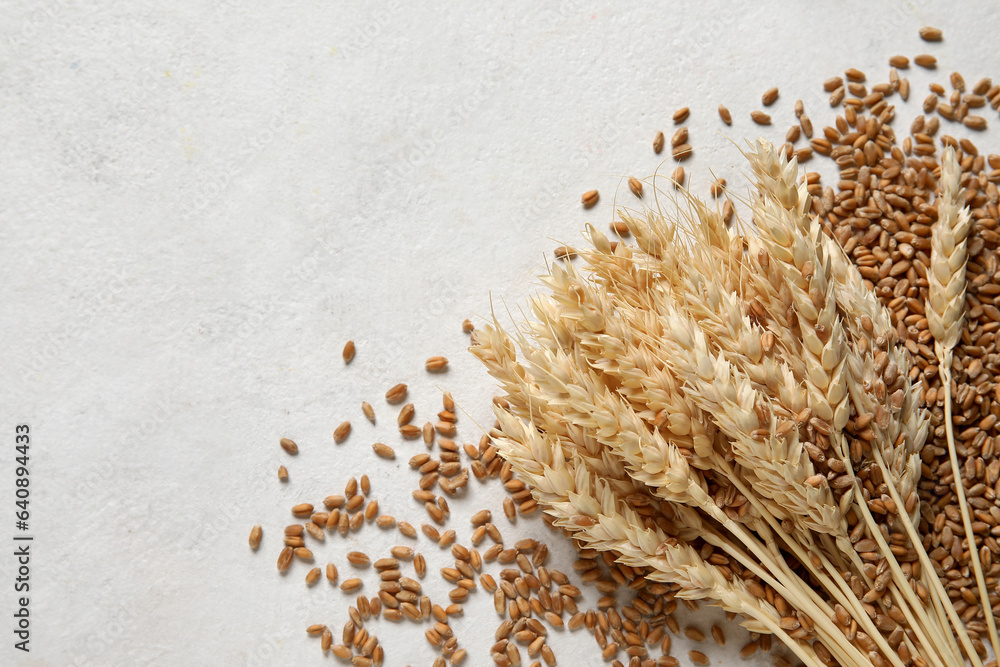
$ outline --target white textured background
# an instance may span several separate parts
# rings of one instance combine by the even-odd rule
[[[831,119],[821,80],[854,65],[886,81],[889,55],[930,51],[941,59],[938,74],[912,70],[911,117],[930,82],[957,68],[971,81],[1000,72],[992,4],[935,2],[847,3],[675,3],[654,9],[635,2],[541,4],[524,0],[484,8],[465,3],[169,3],[142,1],[104,7],[68,0],[0,6],[0,429],[0,541],[8,545],[13,529],[13,428],[24,421],[32,426],[32,653],[13,651],[12,548],[0,546],[0,665],[305,665],[325,662],[304,626],[323,621],[338,629],[346,618],[344,596],[324,583],[306,590],[300,563],[284,578],[273,567],[289,505],[340,491],[349,475],[368,471],[383,511],[419,524],[424,512],[408,497],[417,480],[404,463],[421,445],[400,446],[396,465],[377,464],[369,446],[376,437],[393,443],[394,414],[380,397],[394,382],[409,382],[420,423],[440,407],[439,388],[450,389],[464,408],[459,440],[476,442],[487,420],[491,381],[466,352],[460,320],[522,304],[556,239],[576,242],[583,223],[610,221],[615,193],[627,204],[622,175],[650,176],[661,163],[649,146],[656,129],[671,133],[670,112],[688,104],[695,158],[685,165],[698,192],[707,190],[710,168],[738,183],[740,157],[730,141],[759,133],[748,118],[766,87],[781,86],[770,138],[781,138],[801,97],[818,130]],[[489,596],[478,593],[454,626],[474,665],[486,665],[496,619]],[[433,655],[416,625],[374,624],[387,649],[387,665],[430,665]],[[601,664],[590,636],[554,633],[560,664]],[[500,502],[498,488],[472,482],[468,501],[453,503],[454,526],[467,542],[469,511]],[[400,540],[371,526],[352,536],[373,554]],[[336,538],[317,551],[319,566],[332,559],[346,576],[346,541]],[[429,378],[421,362],[434,353],[453,359],[450,373]],[[925,46],[916,33],[926,23],[945,29],[945,43]],[[329,433],[344,418],[356,424],[349,442],[334,447]],[[506,536],[545,535],[539,520],[510,528],[499,519]],[[727,665],[745,637],[731,630],[730,652],[709,650],[716,665]],[[255,522],[265,526],[264,545],[251,554],[245,538]],[[600,206],[584,212],[578,196],[594,186],[603,192]],[[296,438],[303,452],[291,461],[276,445],[280,436]],[[379,427],[367,425],[357,406],[365,398],[377,406]],[[339,359],[346,339],[358,340],[358,357],[347,369]],[[735,125],[725,129],[714,112],[720,102],[732,109]],[[439,568],[446,555],[421,536],[420,545]],[[434,571],[425,587],[438,599],[447,589]],[[291,470],[291,483],[279,485],[274,471],[281,462]],[[369,596],[378,588],[370,570],[365,576]]]

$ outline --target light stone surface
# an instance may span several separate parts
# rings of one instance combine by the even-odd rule
[[[617,203],[633,206],[625,179],[674,168],[650,148],[656,130],[672,134],[671,112],[687,104],[695,158],[684,164],[697,192],[707,193],[712,170],[746,193],[738,144],[760,133],[782,142],[796,98],[803,99],[818,131],[832,120],[821,81],[853,65],[884,82],[891,54],[934,53],[940,61],[937,73],[911,68],[912,101],[899,111],[901,135],[932,82],[959,69],[969,82],[999,73],[992,4],[935,2],[695,3],[583,2],[428,3],[262,2],[90,3],[56,0],[0,6],[0,330],[4,360],[0,368],[0,541],[13,536],[14,426],[31,425],[32,649],[29,655],[13,650],[13,549],[0,548],[0,663],[22,665],[326,665],[307,624],[329,623],[339,638],[347,600],[324,582],[306,589],[303,563],[279,577],[274,565],[290,505],[341,491],[349,474],[368,473],[382,510],[420,526],[424,511],[409,496],[417,481],[405,461],[423,445],[399,443],[383,392],[397,382],[408,382],[420,424],[440,408],[440,390],[450,389],[461,406],[459,442],[475,441],[490,422],[491,381],[467,351],[461,320],[517,316],[556,244],[579,242],[584,223],[607,227]],[[499,486],[472,484],[466,498],[452,502],[453,526],[467,544],[471,512],[490,505],[506,538],[547,535],[538,519],[510,527],[502,517]],[[453,626],[473,665],[485,665],[497,620],[490,597],[479,591]],[[372,624],[387,649],[387,665],[430,665],[434,655],[416,624]],[[414,542],[370,526],[346,540],[335,537],[315,549],[319,567],[331,560],[349,577],[344,552],[355,548],[382,556],[392,544]],[[603,665],[591,637],[561,631],[552,638],[561,665]],[[450,556],[421,536],[417,543],[432,565],[424,585],[437,601],[449,590],[436,572]],[[780,86],[771,129],[753,126],[749,115],[769,86]],[[715,665],[730,665],[747,635],[731,628],[726,650],[707,649]],[[453,361],[443,376],[424,373],[423,360],[441,353]],[[377,438],[397,447],[395,463],[378,460],[369,447]],[[916,31],[929,23],[945,30],[941,44],[922,43]],[[344,418],[355,423],[347,442],[334,446],[331,431]],[[599,206],[584,212],[578,198],[591,187],[602,191]],[[358,341],[357,359],[345,368],[339,351],[348,338]],[[252,554],[246,536],[256,522],[264,525],[263,545]],[[283,435],[297,440],[302,453],[290,458],[277,445]],[[362,399],[374,404],[379,423],[372,427],[360,413]],[[569,547],[554,540],[551,560],[569,564]],[[722,102],[733,112],[734,125],[725,128],[714,110]],[[991,132],[976,137],[982,150],[997,151]],[[369,597],[378,589],[371,570],[362,572]],[[676,638],[673,652],[686,660],[687,640]],[[277,482],[278,465],[289,466],[290,483]],[[693,620],[706,632],[716,614]]]

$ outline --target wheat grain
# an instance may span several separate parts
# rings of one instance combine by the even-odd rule
[[[634,177],[629,177],[628,183],[631,191],[635,196],[641,198],[643,194],[643,186],[642,182]]]
[[[391,447],[383,443],[377,442],[372,445],[373,450],[380,458],[390,459],[390,460],[395,458],[395,450]]]
[[[938,28],[926,26],[919,29],[919,34],[922,40],[929,42],[934,42],[941,41],[943,37],[942,31]]]
[[[335,442],[342,442],[349,434],[351,430],[351,423],[348,421],[344,421],[334,430],[333,435]]]
[[[443,372],[446,368],[448,364],[447,358],[440,356],[435,356],[427,359],[425,366],[426,370],[430,372]]]
[[[657,155],[662,151],[665,143],[665,137],[663,131],[658,131],[654,138],[653,145],[654,151]]]

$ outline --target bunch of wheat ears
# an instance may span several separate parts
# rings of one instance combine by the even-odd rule
[[[918,536],[920,451],[929,430],[926,415],[910,385],[908,359],[887,311],[877,302],[836,241],[823,234],[796,166],[763,140],[746,152],[757,185],[751,201],[753,225],[728,228],[719,215],[689,195],[685,211],[669,219],[657,210],[639,216],[619,211],[635,242],[614,244],[593,226],[586,230],[592,248],[582,252],[585,269],[558,262],[543,279],[547,291],[532,300],[533,319],[511,334],[496,323],[476,332],[472,350],[500,383],[506,402],[499,400],[497,446],[557,525],[583,546],[613,553],[618,561],[678,587],[677,598],[706,600],[740,616],[745,628],[779,637],[805,665],[929,665],[947,667],[984,664],[938,578]],[[964,308],[965,238],[970,222],[958,194],[959,169],[953,155],[942,164],[939,229],[934,229],[929,321],[943,360],[957,340]],[[990,618],[990,641],[996,649],[996,630]],[[976,568],[981,595],[986,596],[980,568]]]

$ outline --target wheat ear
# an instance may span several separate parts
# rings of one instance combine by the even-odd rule
[[[967,252],[966,241],[971,222],[970,212],[965,205],[960,183],[961,170],[953,147],[947,147],[944,153],[941,168],[940,194],[938,198],[938,220],[932,229],[931,246],[931,269],[928,273],[929,290],[927,316],[929,328],[935,339],[935,351],[939,361],[939,375],[945,390],[945,430],[955,487],[964,526],[970,561],[974,572],[994,654],[1000,659],[1000,642],[977,548],[955,445],[952,418],[952,389],[951,370],[954,346],[958,343],[964,323]]]

